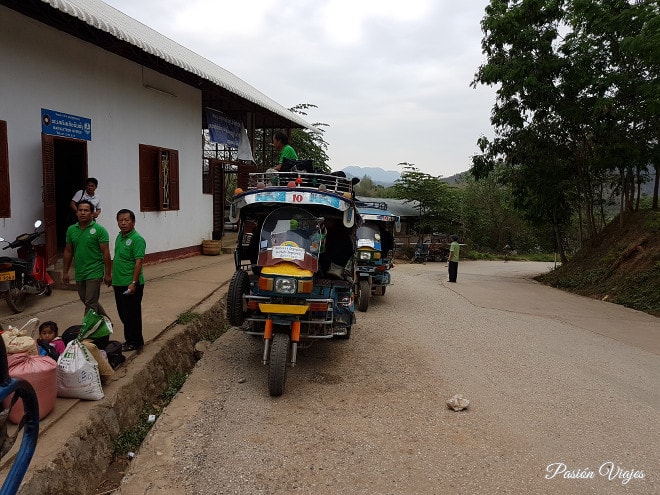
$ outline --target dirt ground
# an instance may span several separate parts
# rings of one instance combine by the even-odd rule
[[[212,345],[173,402],[168,406],[133,461],[117,494],[426,494],[444,493],[579,494],[659,493],[659,448],[651,432],[660,421],[660,327],[654,317],[615,305],[568,294],[534,282],[529,277],[550,268],[544,263],[460,262],[458,284],[446,283],[445,264],[397,265],[393,273],[394,284],[383,297],[374,297],[367,313],[360,313],[350,340],[321,342],[299,353],[298,366],[289,370],[285,394],[277,399],[267,395],[267,368],[261,364],[262,342],[233,328]],[[447,408],[446,399],[459,392],[470,400],[469,408],[458,413]]]

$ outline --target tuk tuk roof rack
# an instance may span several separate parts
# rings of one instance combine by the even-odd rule
[[[352,194],[353,186],[351,179],[334,175],[318,173],[298,172],[258,172],[249,174],[248,190],[261,189],[273,187],[290,187],[291,181],[297,187],[306,189],[321,190],[342,195],[347,192]]]

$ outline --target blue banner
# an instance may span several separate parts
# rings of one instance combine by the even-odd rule
[[[235,149],[239,147],[240,139],[241,123],[226,117],[220,113],[206,107],[207,123],[211,141],[220,144],[224,144]]]
[[[41,111],[41,119],[42,133],[55,136],[91,141],[91,119],[42,108]]]

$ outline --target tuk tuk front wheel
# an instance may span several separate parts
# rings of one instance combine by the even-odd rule
[[[286,375],[291,343],[289,334],[285,333],[274,333],[270,352],[270,356],[268,380],[269,392],[271,396],[281,396],[284,391],[286,379]]]
[[[358,308],[360,312],[366,312],[368,308],[370,295],[371,295],[371,287],[368,280],[360,280],[359,285],[359,293]]]
[[[249,294],[250,284],[249,276],[244,270],[238,270],[233,275],[228,289],[227,298],[227,316],[231,325],[236,326],[241,326],[246,318],[243,310],[243,295]]]

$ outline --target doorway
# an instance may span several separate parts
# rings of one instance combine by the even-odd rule
[[[44,217],[46,228],[46,241],[49,263],[53,263],[56,258],[61,256],[65,245],[66,231],[68,227],[68,220],[69,205],[72,198],[77,191],[85,188],[85,179],[87,175],[87,141],[62,138],[46,135],[42,135],[42,153],[44,186]]]
[[[56,202],[57,246],[58,252],[62,251],[65,245],[66,231],[68,227],[67,222],[70,201],[76,192],[85,188],[87,165],[86,142],[55,138],[54,143],[55,196]]]

